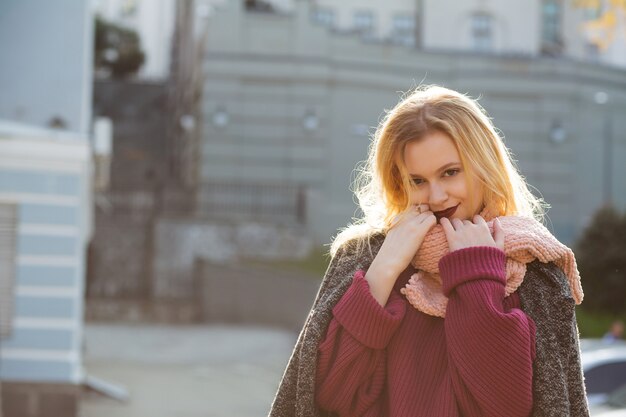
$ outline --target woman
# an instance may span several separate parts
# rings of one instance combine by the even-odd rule
[[[474,100],[449,89],[436,86],[417,88],[386,115],[375,136],[357,194],[364,217],[341,232],[331,245],[332,260],[290,360],[273,403],[270,416],[465,416],[588,416],[581,366],[574,304],[582,302],[582,290],[573,254],[538,222],[543,214],[542,202],[532,195],[511,160],[510,155],[485,112]]]

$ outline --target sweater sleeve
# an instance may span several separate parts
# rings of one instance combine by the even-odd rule
[[[444,323],[449,361],[449,368],[456,397],[462,415],[491,416],[528,416],[532,409],[532,372],[535,353],[535,324],[520,308],[505,308],[505,253],[494,247],[471,247],[452,252],[441,259],[439,265],[444,293],[449,298]]]
[[[386,373],[386,347],[403,319],[406,309],[406,302],[393,290],[385,307],[381,307],[371,294],[368,282],[364,279],[364,271],[359,270],[355,274],[351,285],[333,310],[333,316],[325,337],[320,344],[318,350],[316,382],[316,401],[321,408],[329,411],[336,412],[341,416],[360,416],[367,410],[375,406],[384,388]]]

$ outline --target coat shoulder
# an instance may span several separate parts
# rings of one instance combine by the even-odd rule
[[[527,265],[527,271],[519,290],[521,296],[538,300],[542,299],[549,302],[558,299],[570,300],[572,304],[574,301],[568,280],[563,270],[552,262],[545,263],[535,260]]]

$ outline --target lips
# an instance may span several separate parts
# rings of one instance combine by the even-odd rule
[[[445,217],[450,218],[456,211],[459,205],[458,203],[457,205],[441,211],[438,211],[434,212],[434,214],[438,220],[443,217]]]

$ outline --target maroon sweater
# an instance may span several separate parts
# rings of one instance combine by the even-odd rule
[[[356,271],[351,285],[333,310],[333,317],[324,340],[319,344],[316,380],[316,400],[321,409],[337,412],[340,417],[354,416],[375,417],[451,417],[528,416],[532,408],[532,366],[535,355],[535,323],[521,310],[517,293],[504,297],[505,271],[505,255],[500,249],[487,247],[472,247],[453,252],[442,258],[439,264],[444,293],[449,298],[445,319],[427,315],[412,307],[399,291],[405,285],[413,271],[411,266],[399,277],[384,308],[372,297],[364,271]]]

